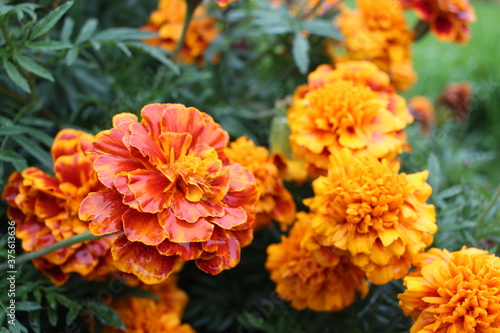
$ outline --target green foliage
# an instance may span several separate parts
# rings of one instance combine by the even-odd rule
[[[143,43],[143,39],[154,36],[137,28],[147,22],[149,13],[156,7],[156,1],[129,0],[64,1],[0,1],[0,190],[4,187],[10,174],[34,166],[52,174],[52,159],[50,153],[54,135],[62,128],[71,127],[94,133],[110,127],[112,117],[119,112],[139,113],[143,106],[150,103],[183,103],[211,114],[233,138],[244,135],[274,151],[289,152],[286,113],[287,104],[296,87],[306,81],[306,73],[329,61],[323,46],[324,37],[341,40],[342,36],[331,20],[337,13],[311,19],[290,12],[286,6],[276,10],[266,1],[237,1],[224,10],[214,7],[209,14],[216,16],[222,33],[204,54],[206,66],[173,63],[170,52]],[[466,80],[472,83],[474,92],[469,118],[462,124],[453,123],[445,109],[437,109],[439,122],[428,135],[423,134],[416,123],[407,130],[412,152],[401,156],[402,171],[410,173],[430,170],[429,182],[433,188],[432,202],[436,208],[439,230],[435,237],[434,246],[456,250],[465,245],[481,247],[499,253],[500,217],[497,187],[500,181],[497,165],[500,161],[500,72],[495,57],[499,30],[490,27],[500,13],[498,5],[480,2],[476,8],[478,20],[472,27],[472,39],[468,46],[439,42],[432,36],[427,36],[414,47],[414,65],[420,81],[404,96],[425,95],[435,100],[448,82]],[[294,310],[276,295],[275,287],[264,267],[267,246],[280,240],[281,234],[276,226],[257,232],[254,242],[242,251],[242,260],[238,267],[215,276],[204,275],[189,262],[180,274],[180,287],[188,292],[190,300],[184,319],[199,332],[315,332],[384,333],[407,332],[412,322],[398,308],[397,294],[403,291],[401,280],[382,286],[371,286],[370,294],[340,313],[320,313]],[[0,332],[60,332],[69,328],[85,332],[90,322],[94,321],[97,332],[104,325],[123,326],[116,313],[106,305],[107,297],[135,296],[155,297],[147,292],[117,284],[87,282],[74,275],[63,287],[56,287],[29,263],[17,266],[16,285],[16,326],[7,326],[6,307],[10,300],[4,292],[0,296]],[[287,184],[301,209],[303,199],[312,196],[310,184],[301,185]],[[7,239],[3,222],[0,226],[0,256],[3,262],[7,256]],[[4,272],[0,272],[0,290],[9,288]],[[6,204],[1,202],[0,213],[4,222]],[[21,243],[15,244],[20,256]]]

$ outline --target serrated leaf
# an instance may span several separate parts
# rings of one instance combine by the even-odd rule
[[[41,332],[40,315],[40,311],[32,311],[30,312],[29,313],[29,320],[31,328],[35,333],[39,333]]]
[[[4,149],[0,151],[0,161],[2,161],[7,162],[12,164],[18,172],[21,172],[28,167],[27,163],[24,157],[10,150]]]
[[[65,18],[61,32],[61,40],[64,42],[69,42],[72,34],[73,32],[74,24],[74,20],[70,17],[66,17],[68,18]]]
[[[15,136],[11,138],[15,141],[23,148],[32,156],[34,157],[46,167],[46,168],[51,169],[52,167],[52,159],[50,154],[42,148],[41,148],[39,144],[33,140],[31,140],[24,136]]]
[[[162,63],[166,65],[173,70],[175,74],[179,74],[179,69],[168,57],[169,53],[162,49],[156,47],[152,47],[148,45],[143,43],[132,42],[130,43],[126,43],[127,46],[138,49],[148,54]]]
[[[50,325],[54,327],[55,326],[57,325],[58,319],[58,315],[56,309],[54,308],[49,307],[47,310],[47,314]]]
[[[4,67],[10,79],[24,91],[28,93],[31,93],[31,91],[27,80],[22,75],[16,67],[16,66],[9,61],[5,61],[4,63]]]
[[[308,31],[312,34],[323,37],[327,37],[332,38],[339,41],[345,39],[338,29],[336,25],[333,24],[333,21],[328,20],[316,19],[315,20],[302,22],[301,25],[303,29]]]
[[[301,74],[306,74],[308,70],[309,64],[309,54],[308,54],[310,46],[308,40],[300,32],[296,32],[292,48],[293,59]]]
[[[17,61],[19,65],[28,71],[38,76],[46,79],[50,81],[54,82],[54,79],[51,73],[46,69],[40,65],[29,58],[18,53],[14,55],[14,59]]]
[[[42,306],[41,306],[35,302],[27,301],[23,301],[19,302],[16,302],[16,310],[21,311],[30,311],[42,309]]]
[[[57,303],[54,296],[51,292],[46,290],[45,292],[45,296],[49,304],[49,307],[52,309],[56,309],[57,307]]]
[[[75,62],[78,56],[79,52],[79,50],[77,46],[74,46],[66,55],[65,60],[67,65],[70,66]]]
[[[124,53],[129,57],[133,56],[132,55],[131,51],[127,48],[125,44],[121,42],[117,42],[119,43],[116,43],[116,46]]]
[[[26,133],[30,131],[30,128],[28,127],[16,125],[9,125],[11,126],[0,127],[0,136],[13,135],[18,135]]]
[[[125,331],[126,327],[122,321],[119,316],[114,310],[102,303],[91,301],[87,301],[85,304],[87,308],[101,323],[105,325],[114,326]]]
[[[39,42],[34,42],[27,45],[27,47],[38,51],[53,51],[58,50],[67,49],[72,47],[72,44],[66,42],[56,41],[37,41]]]
[[[60,19],[69,9],[73,5],[73,1],[70,1],[63,4],[51,12],[37,23],[34,27],[31,39],[35,39],[43,35],[52,29],[55,25]]]
[[[36,23],[36,20],[31,20],[23,27],[23,31],[22,34],[23,40],[27,40],[29,35],[31,31],[31,27]]]
[[[98,22],[98,20],[94,18],[90,18],[92,19],[87,20],[80,31],[77,38],[75,42],[75,44],[80,44],[85,42],[89,40],[95,32],[97,28]]]
[[[113,42],[141,40],[148,38],[152,38],[158,35],[155,33],[141,31],[137,29],[131,28],[111,28],[98,32],[92,39],[98,42],[108,42],[113,41]]]

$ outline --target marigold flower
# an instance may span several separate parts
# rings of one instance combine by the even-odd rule
[[[370,60],[391,77],[392,84],[399,90],[407,90],[416,80],[416,75],[412,68],[410,47],[413,40],[413,34],[409,29],[404,16],[403,8],[398,0],[383,0],[379,1],[363,0],[356,0],[358,10],[352,10],[345,6],[341,6],[341,13],[337,20],[340,30],[346,39],[340,44],[345,48],[348,60]]]
[[[176,49],[177,44],[181,36],[186,13],[186,0],[159,0],[158,9],[151,13],[148,24],[141,28],[145,31],[154,32],[158,32],[158,37],[146,39],[145,42],[153,46],[158,46],[172,52]],[[188,64],[195,62],[199,64],[204,64],[203,55],[205,51],[218,35],[219,31],[216,25],[216,19],[207,15],[205,10],[201,4],[196,8],[186,34],[184,43],[179,53],[178,58]]]
[[[336,155],[332,155],[328,175],[320,177],[313,182],[314,197],[303,201],[314,214],[311,226],[320,245],[335,247],[340,250],[349,252],[352,256],[352,262],[366,272],[368,279],[376,284],[385,284],[391,280],[403,277],[407,272],[415,255],[425,250],[432,242],[436,230],[434,206],[425,203],[433,190],[426,182],[428,171],[412,174],[398,174],[399,164],[390,164],[385,159],[381,162],[372,156],[353,157],[349,150],[344,150]]]
[[[181,324],[181,319],[188,301],[188,295],[177,287],[177,278],[172,275],[165,282],[157,285],[146,287],[145,289],[159,297],[159,300],[149,298],[127,297],[112,300],[109,306],[115,310],[126,327],[126,333],[154,333],[161,332],[184,333],[195,333],[189,324]],[[121,333],[123,331],[115,327],[106,326],[102,333]]]
[[[301,185],[309,179],[309,175],[306,162],[302,159],[287,158],[280,153],[273,153],[271,156],[273,163],[277,168],[279,173],[279,177],[286,181],[292,182],[298,185]]]
[[[461,82],[459,83],[451,83],[447,85],[440,95],[438,101],[439,105],[445,106],[451,110],[454,118],[457,122],[463,121],[467,118],[470,105],[472,97],[472,87],[470,83],[466,82]]]
[[[7,216],[17,224],[16,235],[22,242],[22,247],[25,252],[32,252],[49,246],[57,242],[85,232],[89,230],[88,222],[81,221],[78,217],[78,210],[80,203],[89,192],[97,191],[103,187],[92,168],[92,158],[85,155],[84,150],[90,146],[93,139],[92,135],[74,129],[64,129],[59,132],[55,138],[51,151],[54,164],[55,178],[32,166],[21,173],[15,172],[10,176],[7,184],[2,194],[2,198],[7,200],[8,204]],[[69,277],[70,273],[75,272],[87,279],[103,278],[114,269],[110,252],[110,246],[116,236],[109,236],[60,249],[33,260],[34,266],[41,270],[55,285],[63,285]]]
[[[434,108],[432,103],[427,97],[423,96],[415,96],[409,100],[409,108],[415,119],[417,119],[421,124],[423,133],[428,133],[431,125],[434,123]]]
[[[225,7],[230,3],[235,1],[237,0],[216,0],[217,4],[221,7]]]
[[[368,292],[368,286],[364,273],[350,262],[349,257],[340,255],[326,248],[316,248],[314,253],[301,246],[310,224],[311,215],[299,211],[297,215],[297,220],[291,229],[288,237],[283,236],[280,243],[270,245],[267,250],[268,256],[265,266],[270,272],[272,280],[277,284],[276,291],[280,297],[291,302],[292,307],[299,310],[307,308],[317,311],[341,311],[354,302],[358,291],[365,297]],[[319,256],[321,260],[317,260]]]
[[[413,317],[414,323],[410,331],[412,333],[437,332],[471,332],[482,333],[499,331],[500,325],[500,259],[494,255],[480,249],[464,247],[462,250],[450,253],[446,250],[432,249],[427,253],[417,256],[417,269],[404,278],[405,291],[397,296],[400,300],[399,304],[405,315]]]
[[[328,166],[328,159],[330,155],[338,152],[344,148],[348,148],[356,155],[368,154],[380,158],[394,159],[399,153],[408,148],[404,128],[414,120],[407,109],[403,98],[395,94],[387,92],[388,87],[385,74],[379,71],[377,76],[370,73],[377,73],[373,66],[360,63],[347,63],[338,70],[330,71],[328,67],[321,66],[314,72],[309,75],[309,84],[301,86],[296,89],[293,106],[288,110],[288,116],[291,132],[290,139],[293,150],[297,158],[304,158],[309,164],[320,170],[326,170]],[[363,69],[368,68],[367,74],[362,74],[362,70],[356,71],[355,68]]]
[[[227,133],[208,115],[193,108],[188,108],[180,104],[151,104],[141,110],[142,119],[140,123],[135,115],[128,113],[117,114],[113,119],[113,128],[99,133],[93,143],[93,149],[89,150],[95,157],[94,168],[100,180],[107,188],[102,191],[89,194],[80,206],[80,217],[84,220],[90,220],[90,231],[97,236],[120,231],[125,231],[112,245],[112,253],[115,265],[119,270],[136,275],[143,283],[152,284],[164,281],[172,272],[178,260],[194,260],[200,269],[211,274],[217,274],[236,265],[240,258],[240,248],[252,242],[256,202],[259,194],[253,176],[249,171],[237,164],[230,164],[224,154],[229,138]]]
[[[292,223],[295,217],[296,206],[292,196],[284,186],[279,174],[277,167],[273,164],[268,151],[265,147],[257,147],[254,142],[244,137],[240,137],[236,141],[232,142],[225,152],[231,163],[237,163],[248,169],[254,176],[260,193],[260,197],[256,207],[256,216],[254,229],[258,230],[264,227],[272,224],[272,220],[279,222],[283,230]]]
[[[416,12],[418,18],[429,23],[431,30],[439,40],[466,43],[470,37],[469,23],[476,21],[474,9],[470,4],[468,0],[401,0],[406,7],[412,7]]]

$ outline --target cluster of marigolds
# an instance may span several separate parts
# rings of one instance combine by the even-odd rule
[[[463,42],[469,38],[467,23],[474,20],[473,10],[465,0],[377,1],[359,0],[357,10],[341,6],[337,22],[346,39],[342,42],[327,41],[327,46],[335,60],[335,65],[322,65],[308,75],[307,84],[297,87],[287,113],[293,157],[274,154],[243,136],[231,142],[228,134],[207,114],[181,104],[154,104],[145,106],[138,117],[131,113],[120,113],[113,118],[113,127],[94,136],[78,130],[64,129],[56,135],[52,149],[53,176],[33,167],[12,174],[2,196],[9,203],[8,216],[17,223],[17,235],[25,252],[32,252],[89,230],[98,238],[57,250],[33,260],[33,264],[57,285],[64,284],[72,272],[86,279],[120,278],[158,295],[158,299],[122,298],[111,303],[127,326],[127,332],[194,332],[189,325],[180,323],[188,296],[176,286],[177,274],[184,262],[192,260],[201,271],[214,275],[238,265],[241,249],[251,243],[255,232],[278,222],[284,234],[280,243],[269,245],[266,266],[280,296],[297,309],[308,308],[317,311],[341,311],[354,302],[358,295],[367,296],[370,284],[380,285],[403,277],[406,290],[398,296],[404,313],[415,320],[411,332],[492,332],[500,329],[500,259],[481,250],[470,248],[453,253],[434,248],[427,251],[437,230],[434,206],[426,202],[433,191],[427,183],[428,171],[411,174],[399,173],[398,154],[410,150],[404,128],[414,120],[404,99],[396,91],[407,88],[416,79],[411,64],[410,46],[415,37],[403,17],[404,8],[414,8],[419,16],[440,39]],[[159,9],[151,14],[150,23],[144,29],[158,32],[158,37],[147,41],[173,51],[180,37],[186,6],[184,0],[160,0]],[[180,59],[186,62],[202,62],[204,50],[218,34],[215,21],[199,6],[180,52]],[[283,184],[283,180],[301,183],[312,179],[314,196],[304,200],[309,212],[297,212],[294,199]],[[337,7],[339,1],[312,1],[309,5],[290,9],[310,14],[313,9],[326,12]],[[428,127],[425,101],[415,100],[413,113]],[[118,332],[116,328],[107,327],[106,332]],[[344,48],[344,55],[338,55],[339,46]]]

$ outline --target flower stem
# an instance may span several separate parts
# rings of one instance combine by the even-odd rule
[[[493,208],[500,197],[500,184],[496,189],[496,190],[493,196],[485,210],[483,211],[478,220],[477,224],[478,226],[482,224],[484,220],[492,208]]]
[[[100,238],[109,235],[95,236],[89,231],[85,232],[63,240],[41,249],[32,252],[26,253],[20,256],[16,260],[16,266],[49,253],[57,250],[63,248],[68,247],[77,243]],[[0,271],[5,271],[9,266],[7,262],[0,266]]]
[[[188,28],[192,19],[194,11],[201,2],[203,0],[186,0],[187,9],[186,10],[186,14],[182,31],[181,36],[177,43],[176,48],[173,53],[172,56],[172,60],[175,62],[184,44]]]
[[[430,29],[430,26],[428,22],[421,20],[419,20],[415,26],[413,30],[415,33],[414,43],[415,42],[417,41],[426,35]]]

